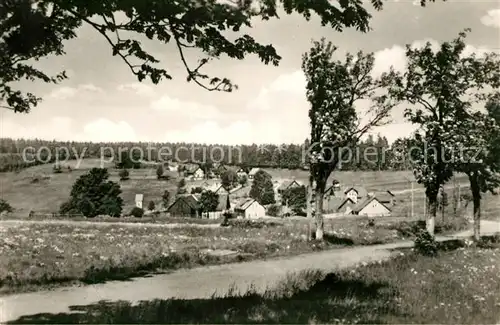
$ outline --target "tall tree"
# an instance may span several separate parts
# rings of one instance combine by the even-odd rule
[[[457,38],[450,42],[443,42],[435,53],[430,42],[420,48],[413,48],[407,44],[406,55],[408,63],[407,71],[396,79],[390,92],[396,100],[410,104],[414,107],[407,108],[404,115],[411,122],[419,126],[420,134],[418,140],[423,147],[423,151],[413,156],[414,171],[418,182],[424,184],[429,205],[429,212],[427,220],[427,231],[434,236],[435,220],[437,209],[437,199],[439,188],[449,181],[453,173],[454,152],[450,149],[458,146],[459,139],[454,135],[457,130],[456,123],[467,120],[470,116],[469,112],[473,104],[486,99],[484,91],[485,86],[498,87],[499,77],[498,73],[499,69],[498,61],[493,53],[480,58],[474,55],[464,56],[466,34],[469,30],[459,33]]]
[[[119,184],[113,182],[108,180],[109,176],[107,169],[96,168],[92,168],[89,173],[84,175],[77,179],[72,188],[69,201],[61,205],[60,211],[62,214],[73,213],[80,213],[87,217],[94,217],[100,215],[107,215],[115,217],[119,217],[122,211],[123,200],[120,196],[121,192]]]
[[[495,195],[500,184],[500,126],[492,115],[475,112],[467,119],[457,121],[456,128],[457,130],[455,135],[460,138],[459,149],[461,149],[455,163],[455,167],[457,171],[465,173],[469,179],[471,190],[473,206],[474,232],[474,241],[480,241],[481,193],[489,192]]]
[[[323,197],[328,177],[338,167],[339,161],[351,160],[349,149],[353,149],[361,137],[373,127],[384,123],[390,112],[392,104],[382,90],[387,85],[394,73],[385,73],[378,77],[371,76],[374,64],[374,54],[365,54],[359,51],[356,56],[348,54],[343,62],[334,60],[333,56],[337,48],[330,42],[323,40],[314,42],[309,52],[303,55],[302,68],[307,78],[306,95],[310,105],[309,115],[311,131],[309,151],[310,175],[309,184],[313,191],[315,202],[316,239],[323,239]],[[357,101],[371,99],[372,106],[363,114],[369,119],[362,124],[354,107]]]
[[[307,3],[302,1],[266,0],[254,1],[250,0],[221,2],[217,0],[145,1],[131,1],[109,0],[96,1],[76,0],[72,1],[52,0],[1,0],[0,5],[0,33],[5,36],[0,39],[0,91],[2,106],[18,112],[27,112],[42,99],[30,93],[25,94],[12,88],[17,81],[26,79],[57,83],[67,78],[64,72],[52,77],[31,65],[31,61],[53,55],[64,55],[64,41],[78,37],[77,29],[84,25],[90,26],[110,45],[113,56],[118,56],[129,70],[141,81],[148,78],[155,84],[164,79],[173,79],[154,55],[146,51],[141,42],[145,38],[167,44],[173,43],[178,52],[180,61],[186,69],[187,79],[208,90],[232,91],[235,85],[225,77],[211,77],[200,70],[211,61],[224,56],[240,60],[249,55],[256,55],[265,64],[278,65],[281,59],[272,44],[261,44],[248,34],[242,34],[241,28],[252,27],[251,22],[258,19],[266,21],[278,17],[279,9],[283,8],[286,14],[298,13],[309,21],[312,11],[319,16],[323,26],[328,25],[337,31],[352,27],[362,32],[368,32],[371,15],[360,0],[331,3],[327,1],[318,1]],[[188,63],[187,51],[193,48],[205,54],[196,65]],[[383,0],[370,0],[372,5],[377,11],[382,9]],[[426,0],[421,0],[421,5],[425,6]]]
[[[263,205],[271,204],[275,203],[275,195],[272,180],[272,178],[270,174],[262,170],[260,170],[255,174],[249,194],[249,196],[257,201]]]
[[[226,169],[221,175],[221,181],[222,185],[225,189],[229,190],[235,186],[238,182],[238,176],[236,172],[232,169]]]

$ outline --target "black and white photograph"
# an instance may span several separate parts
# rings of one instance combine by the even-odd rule
[[[500,324],[500,1],[491,0],[0,0],[0,324]]]

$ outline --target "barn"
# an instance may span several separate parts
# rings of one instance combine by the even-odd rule
[[[187,217],[198,218],[201,214],[201,207],[198,201],[194,195],[189,194],[180,196],[171,204],[167,210],[170,216],[177,217]]]

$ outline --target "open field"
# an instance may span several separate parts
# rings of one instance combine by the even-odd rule
[[[411,171],[334,171],[330,177],[328,183],[331,183],[332,179],[336,179],[342,184],[346,186],[356,185],[360,185],[364,187],[369,191],[386,190],[394,191],[407,189],[411,187],[410,181],[415,179]],[[301,181],[306,185],[308,181],[309,172],[304,170],[295,170],[281,169],[263,168],[274,178],[285,178],[289,179],[294,178]],[[467,175],[457,175],[457,182],[468,183]],[[423,188],[423,185],[415,184],[415,188]]]
[[[313,270],[291,274],[263,292],[251,288],[244,294],[232,291],[216,294],[210,299],[186,299],[181,298],[145,300],[134,304],[126,300],[108,300],[86,305],[70,306],[70,312],[50,313],[23,316],[10,323],[165,323],[212,323],[315,324],[319,323],[338,324],[385,323],[474,324],[496,324],[500,318],[500,298],[497,294],[500,290],[500,279],[497,274],[500,261],[500,251],[496,243],[493,248],[461,248],[441,252],[438,258],[418,256],[410,251],[401,252],[397,257],[388,260],[362,264],[354,268],[329,273]]]
[[[407,230],[397,228],[399,223],[388,220],[376,227],[368,227],[365,220],[358,218],[347,220],[327,220],[325,242],[306,241],[308,225],[302,220],[284,220],[280,222],[235,222],[229,227],[179,227],[173,228],[156,225],[138,224],[132,227],[118,224],[92,223],[55,224],[42,222],[29,224],[17,223],[0,223],[0,253],[2,257],[0,261],[0,291],[4,292],[35,290],[47,285],[58,285],[74,281],[90,283],[113,279],[126,278],[144,273],[201,265],[292,255],[340,247],[389,243],[411,238]],[[207,253],[209,248],[214,251],[232,251],[232,255],[217,257]]]

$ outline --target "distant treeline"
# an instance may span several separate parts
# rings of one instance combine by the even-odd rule
[[[80,158],[102,158],[119,160],[119,151],[128,152],[136,159],[141,159],[145,161],[166,161],[202,163],[207,162],[219,162],[223,164],[250,167],[299,169],[305,167],[304,158],[307,154],[309,146],[308,139],[301,145],[296,144],[280,145],[241,145],[237,146],[221,145],[209,145],[190,143],[104,142],[100,143],[84,142],[65,142],[55,141],[0,138],[0,172],[13,171],[40,164],[49,163],[55,163],[57,158],[61,161]],[[408,139],[399,139],[390,145],[385,137],[378,136],[374,137],[370,135],[367,139],[359,143],[350,161],[342,163],[341,170],[406,170],[410,168],[407,152]],[[365,149],[369,147],[369,152]]]

